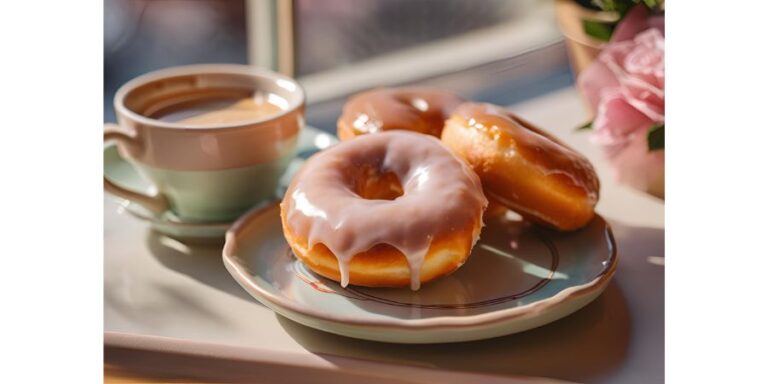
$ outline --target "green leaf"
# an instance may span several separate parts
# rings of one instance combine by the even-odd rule
[[[659,150],[663,150],[665,145],[664,142],[665,138],[664,131],[665,124],[663,123],[652,126],[648,131],[647,137],[648,141],[648,148],[649,152]]]
[[[590,36],[601,41],[609,41],[615,27],[614,23],[608,23],[599,21],[591,20],[582,20],[582,26],[585,33]]]
[[[592,0],[592,3],[604,11],[617,12],[622,20],[632,7],[638,4],[643,3],[650,8],[658,7],[660,2],[664,0]]]
[[[578,127],[575,129],[578,131],[586,130],[589,130],[593,128],[593,121],[589,121]]]

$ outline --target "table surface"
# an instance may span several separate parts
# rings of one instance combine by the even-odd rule
[[[599,382],[644,383],[663,382],[664,364],[664,204],[662,200],[616,184],[598,148],[589,142],[588,134],[573,131],[587,118],[576,89],[569,87],[511,106],[511,110],[547,129],[583,153],[593,162],[601,179],[601,199],[596,210],[612,224],[617,241],[620,260],[616,275],[602,296],[580,311],[562,320],[524,333],[481,341],[435,345],[399,345],[351,339],[308,328],[277,315],[250,297],[228,274],[221,261],[221,246],[183,244],[153,232],[142,222],[123,212],[113,198],[105,197],[104,313],[105,331],[162,337],[271,352],[303,361],[320,357],[328,361],[349,358],[385,363],[387,368],[401,366],[485,374],[514,378],[530,376],[580,382]]]

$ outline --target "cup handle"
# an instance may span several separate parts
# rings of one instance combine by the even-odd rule
[[[164,212],[168,209],[168,203],[164,196],[160,194],[152,196],[127,189],[114,183],[104,176],[104,189],[109,193],[124,198],[141,205],[156,214],[160,214]],[[135,147],[139,145],[135,138],[116,129],[118,125],[106,123],[104,133],[104,142],[115,141],[129,147]]]

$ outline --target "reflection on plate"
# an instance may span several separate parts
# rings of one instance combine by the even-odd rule
[[[569,233],[561,233],[536,227],[510,216],[488,219],[479,240],[466,264],[454,273],[424,285],[418,292],[406,289],[352,287],[342,288],[336,282],[314,274],[293,256],[282,235],[278,206],[274,205],[251,213],[240,219],[228,232],[224,252],[224,264],[237,281],[254,297],[280,314],[305,325],[337,334],[364,339],[405,343],[430,343],[475,340],[519,332],[543,325],[573,313],[597,297],[607,285],[615,270],[617,261],[615,244],[609,226],[600,216],[584,229]]]

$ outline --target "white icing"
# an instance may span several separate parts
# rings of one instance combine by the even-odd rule
[[[435,137],[404,131],[391,131],[361,136],[321,152],[309,159],[292,181],[283,203],[286,214],[286,223],[295,235],[307,239],[309,249],[322,242],[337,257],[342,287],[349,285],[349,264],[354,256],[379,244],[391,245],[405,255],[410,269],[411,288],[416,291],[420,286],[420,273],[426,255],[434,238],[466,227],[467,223],[475,222],[487,205],[478,177],[465,163],[454,156]],[[404,194],[392,200],[372,200],[361,197],[354,190],[356,171],[369,166],[379,173],[393,173],[399,180]]]

